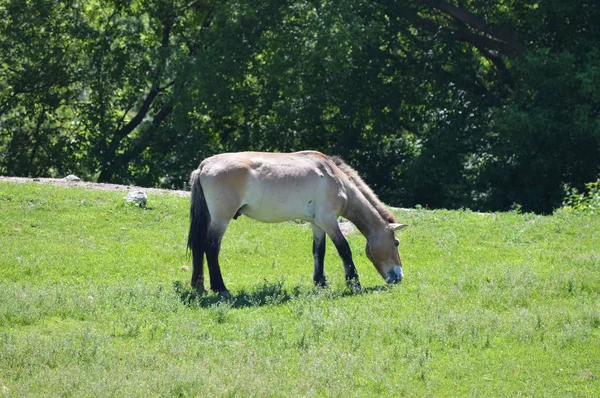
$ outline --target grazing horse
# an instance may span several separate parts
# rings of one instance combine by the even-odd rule
[[[381,202],[355,171],[338,157],[330,157],[315,151],[303,151],[292,153],[271,153],[247,152],[219,154],[205,159],[191,175],[191,202],[188,247],[192,253],[193,270],[191,284],[195,288],[204,290],[203,260],[206,253],[211,289],[223,296],[230,296],[223,281],[218,259],[222,238],[231,220],[243,215],[259,221],[272,223],[298,219],[311,223],[313,235],[314,283],[318,286],[326,286],[327,282],[324,274],[325,236],[330,236],[343,262],[347,284],[354,292],[360,292],[361,288],[349,245],[339,227],[338,216],[343,216],[352,222],[367,239],[366,254],[377,270],[388,283],[399,283],[403,275],[398,248],[399,242],[393,232],[407,226],[397,222],[394,216]]]

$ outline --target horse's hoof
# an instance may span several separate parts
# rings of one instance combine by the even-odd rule
[[[209,292],[203,287],[196,286],[198,287],[192,286],[193,291],[199,296],[201,296],[206,294]]]
[[[219,297],[225,299],[231,299],[232,296],[228,290],[222,290],[224,291],[219,291],[218,294]]]
[[[315,283],[315,288],[318,290],[327,289],[330,287],[327,281],[320,281]]]
[[[348,286],[352,293],[354,294],[358,294],[362,293],[362,288],[360,283],[358,282],[352,282],[354,283],[349,283]]]

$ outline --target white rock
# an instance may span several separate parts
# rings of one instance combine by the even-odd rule
[[[81,180],[80,178],[72,174],[69,175],[63,178],[64,180],[69,181],[76,182]]]
[[[143,191],[131,191],[126,194],[125,200],[129,203],[132,202],[136,204],[137,205],[145,206],[147,201],[147,194]]]

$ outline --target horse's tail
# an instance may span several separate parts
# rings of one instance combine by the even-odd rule
[[[187,247],[192,253],[193,270],[191,283],[192,287],[204,289],[204,256],[206,248],[206,243],[207,235],[210,223],[210,216],[200,179],[200,169],[193,171],[190,179],[191,191],[190,224]]]

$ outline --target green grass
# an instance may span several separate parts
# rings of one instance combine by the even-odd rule
[[[406,278],[401,285],[388,288],[364,255],[364,238],[356,232],[349,237],[365,293],[352,296],[344,286],[342,265],[329,241],[325,267],[332,288],[317,292],[312,286],[311,230],[301,223],[261,224],[243,217],[233,222],[224,239],[222,258],[223,277],[234,298],[223,302],[214,295],[198,297],[189,288],[190,271],[185,246],[188,224],[188,199],[170,195],[149,194],[148,210],[124,204],[124,193],[0,182],[0,396],[204,396],[209,394],[241,396],[572,396],[587,397],[600,395],[600,218],[561,211],[553,216],[507,213],[481,215],[467,211],[397,211],[399,220],[412,226],[399,234]]]

